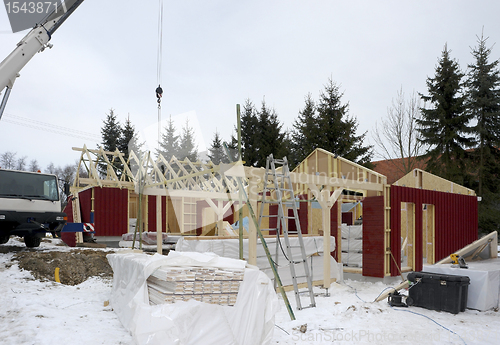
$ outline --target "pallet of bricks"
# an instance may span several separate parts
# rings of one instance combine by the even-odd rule
[[[244,269],[227,269],[195,267],[172,267],[161,267],[155,271],[147,280],[150,304],[153,305],[165,303],[174,303],[178,301],[187,301],[193,299],[200,302],[229,306],[234,306],[244,274]]]
[[[362,225],[353,225],[349,226],[345,224],[342,224],[341,233],[342,231],[342,240],[341,244],[342,252],[342,260],[343,266],[352,267],[362,267]]]

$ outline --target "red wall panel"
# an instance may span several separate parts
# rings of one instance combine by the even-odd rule
[[[384,278],[384,257],[385,253],[384,242],[384,196],[376,196],[374,197],[368,197],[363,200],[363,247],[362,268],[364,276],[379,277]]]
[[[340,244],[341,238],[339,238],[338,233],[338,226],[339,228],[338,219],[338,202],[337,202],[332,206],[330,214],[330,234],[335,237],[335,250],[331,252],[331,254],[335,259],[337,262],[341,262],[340,257],[340,255],[338,249]]]
[[[120,236],[123,234],[128,232],[127,226],[128,222],[128,192],[126,189],[94,187],[94,200],[96,236]]]
[[[91,213],[92,197],[92,188],[90,188],[78,193],[78,196],[81,214],[81,220],[84,224],[85,223],[91,222],[90,211]]]
[[[415,255],[416,259],[415,268],[418,272],[423,269],[422,248],[422,204],[431,204],[435,206],[435,262],[440,260],[477,239],[478,227],[477,196],[472,196],[425,190],[407,187],[391,186],[391,250],[396,261],[401,263],[401,202],[410,202],[415,204]],[[399,275],[399,270],[395,263],[391,261],[391,276]]]
[[[156,205],[157,201],[156,196],[148,196],[148,231],[151,232],[155,232],[157,231],[156,220]],[[166,197],[162,195],[161,199],[162,199],[161,203],[162,203],[161,207],[162,219],[162,232],[166,232]]]

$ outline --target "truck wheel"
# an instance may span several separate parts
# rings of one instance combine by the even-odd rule
[[[10,238],[10,235],[1,235],[0,238],[0,244],[4,244],[8,242]]]
[[[41,238],[36,236],[30,235],[25,235],[24,238],[24,240],[26,247],[30,248],[37,247],[39,246],[41,242]]]

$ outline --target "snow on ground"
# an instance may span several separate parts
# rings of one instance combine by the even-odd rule
[[[316,288],[316,293],[323,294],[316,297],[317,307],[298,311],[293,307],[296,320],[292,321],[281,299],[281,309],[276,316],[276,324],[272,344],[297,344],[301,345],[342,344],[499,344],[500,312],[492,310],[484,312],[469,310],[455,315],[445,312],[438,312],[415,307],[407,308],[391,308],[386,301],[375,303],[371,302],[389,286],[380,282],[376,283],[347,280],[343,284],[333,283],[329,289],[330,297],[324,297],[325,290]],[[75,286],[68,286],[52,282],[42,282],[35,280],[29,272],[19,269],[18,265],[11,261],[14,252],[0,254],[0,344],[62,344],[75,345],[114,344],[133,345],[132,338],[119,322],[111,307],[104,303],[110,299],[111,280],[95,277]],[[38,250],[72,250],[44,242]],[[11,239],[6,245],[25,247],[21,242]],[[294,307],[296,300],[291,291],[287,296]],[[305,333],[300,332],[301,325]]]

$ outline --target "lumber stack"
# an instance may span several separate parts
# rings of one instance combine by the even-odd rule
[[[202,302],[221,305],[232,306],[236,303],[237,296],[239,288],[244,276],[244,269],[227,269],[195,267],[159,267],[147,280],[149,299],[151,305],[166,303],[174,303],[177,301],[186,301],[193,299]]]

